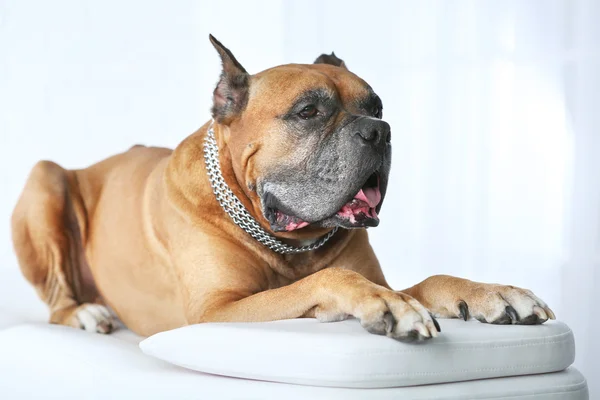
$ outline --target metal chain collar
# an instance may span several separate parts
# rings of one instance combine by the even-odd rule
[[[274,251],[281,254],[292,254],[310,251],[320,248],[337,232],[338,227],[336,227],[326,235],[314,243],[306,246],[297,247],[286,244],[282,242],[261,227],[245,208],[241,202],[230,189],[224,179],[221,172],[218,154],[218,147],[215,138],[212,123],[208,129],[204,142],[204,155],[207,172],[215,197],[224,210],[231,218],[233,222],[262,244]]]

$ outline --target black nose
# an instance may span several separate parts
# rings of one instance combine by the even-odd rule
[[[389,124],[387,122],[371,118],[362,118],[356,122],[355,128],[357,136],[364,142],[376,145],[385,144],[390,142],[390,133],[391,129]]]

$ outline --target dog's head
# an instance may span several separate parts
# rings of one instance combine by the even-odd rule
[[[222,74],[214,92],[212,114],[230,153],[233,172],[241,187],[276,232],[291,231],[306,227],[329,228],[336,226],[347,228],[378,226],[378,216],[386,191],[391,160],[390,125],[382,120],[382,102],[372,88],[363,80],[348,70],[344,62],[332,54],[319,56],[313,64],[294,64],[279,66],[250,76],[229,50],[210,35],[210,40],[220,54],[223,66]]]

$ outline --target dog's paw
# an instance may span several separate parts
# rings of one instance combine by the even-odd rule
[[[461,299],[457,301],[454,307],[455,316],[467,320],[472,317],[484,323],[499,324],[515,324],[528,325],[541,324],[550,319],[555,319],[554,312],[548,307],[546,303],[529,290],[512,286],[492,284],[476,284],[473,288],[465,293],[461,293]]]
[[[86,303],[79,306],[75,311],[74,315],[78,322],[80,328],[88,331],[106,334],[110,333],[116,328],[117,324],[115,319],[110,312],[105,306],[97,304]]]
[[[413,298],[403,293],[387,290],[368,295],[361,300],[353,314],[360,320],[362,326],[371,333],[387,336],[402,341],[420,341],[436,337],[440,331],[439,324],[426,308]]]

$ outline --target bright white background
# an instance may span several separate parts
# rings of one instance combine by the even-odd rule
[[[540,294],[575,331],[578,349],[576,365],[585,373],[594,390],[599,373],[600,346],[594,341],[600,326],[594,305],[600,302],[600,183],[600,3],[594,0],[482,1],[282,1],[86,1],[0,0],[0,227],[0,267],[16,268],[8,231],[10,214],[31,166],[39,159],[51,159],[69,168],[83,167],[137,143],[174,146],[208,119],[212,90],[219,73],[219,59],[207,40],[209,31],[228,46],[250,73],[286,62],[310,62],[321,53],[334,50],[354,72],[368,80],[384,101],[384,117],[392,124],[394,153],[391,184],[379,228],[371,230],[373,242],[390,282],[398,288],[407,287],[436,272],[525,286]]]

